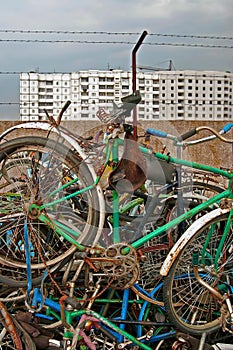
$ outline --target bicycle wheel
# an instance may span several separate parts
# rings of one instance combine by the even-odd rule
[[[202,283],[195,277],[193,260],[194,256],[198,262],[198,273],[202,280],[209,286],[218,292],[222,294],[227,291],[233,280],[232,276],[233,268],[233,218],[228,213],[222,214],[217,209],[218,214],[213,219],[212,215],[207,214],[191,226],[189,230],[190,234],[194,228],[193,233],[181,249],[164,281],[164,303],[170,319],[176,327],[185,332],[192,334],[201,334],[204,332],[208,333],[217,330],[220,326],[219,318],[222,314],[221,313],[222,302],[215,296],[213,292]]]
[[[213,208],[208,208],[208,209],[199,213],[182,223],[182,227],[178,226],[168,230],[162,234],[144,244],[145,245],[139,249],[144,258],[142,262],[140,262],[140,278],[137,285],[142,288],[133,287],[134,292],[138,293],[142,298],[155,304],[159,305],[163,305],[163,299],[160,288],[156,294],[152,293],[160,283],[162,279],[159,271],[168,253],[175,243],[186,229],[200,216],[202,216]],[[149,218],[143,229],[143,234],[146,235],[161,226],[172,220],[178,216],[177,211],[177,197],[174,188],[170,188],[170,192],[166,195],[165,199],[160,200],[162,204],[158,204],[163,208],[160,215],[156,206],[154,209],[153,214]],[[223,191],[222,187],[207,183],[195,182],[191,183],[187,183],[182,186],[184,210],[186,211],[193,208],[209,198]],[[151,299],[147,293],[154,295]]]
[[[27,270],[26,255],[28,251],[34,279],[38,276],[36,270],[55,264],[74,252],[77,248],[73,245],[73,241],[87,245],[93,245],[98,241],[99,211],[98,191],[95,187],[91,188],[79,195],[69,198],[72,193],[92,184],[93,180],[87,165],[65,145],[54,140],[38,137],[23,137],[1,144],[0,166],[2,187],[0,191],[0,273],[18,280],[27,280],[26,276]],[[65,232],[67,238],[62,237],[59,230]],[[44,223],[40,218],[41,214],[47,219]],[[35,204],[35,210],[30,210],[31,204]],[[68,180],[71,184],[67,185]]]

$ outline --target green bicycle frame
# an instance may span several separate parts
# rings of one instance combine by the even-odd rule
[[[233,173],[217,168],[199,163],[189,161],[172,157],[156,152],[154,154],[155,158],[176,164],[191,168],[205,171],[222,176],[229,179],[228,189],[216,195],[204,202],[200,204],[169,222],[146,235],[138,239],[132,243],[132,247],[136,249],[141,247],[147,242],[168,230],[178,225],[182,222],[189,219],[193,216],[212,205],[217,203],[224,198],[232,199],[233,195],[231,187],[232,183]],[[64,227],[58,222],[50,221],[49,217],[42,210],[66,200],[84,193],[94,188],[99,182],[102,176],[98,176],[93,184],[87,187],[81,189],[69,195],[39,206],[32,204],[31,209],[35,208],[40,213],[39,218],[41,221],[53,228],[54,231],[66,239],[72,244],[82,251],[87,248],[83,245],[78,243],[74,237],[77,237],[79,234],[68,227]],[[113,196],[113,239],[114,243],[120,242],[119,223],[119,217],[120,209],[119,211],[118,193],[114,189]],[[118,147],[123,141],[119,139],[113,139],[113,147],[114,161],[117,161],[118,155],[117,150]],[[79,179],[75,179],[54,191],[50,195],[50,197],[71,184],[75,183]],[[109,163],[111,152],[109,149],[106,155],[105,169]],[[152,154],[146,147],[140,147],[141,152],[145,154]]]

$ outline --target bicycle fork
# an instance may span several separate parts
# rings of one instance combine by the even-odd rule
[[[221,309],[221,313],[220,322],[222,327],[224,331],[227,330],[231,333],[233,334],[233,308],[231,302],[229,293],[226,293],[222,294],[215,288],[211,286],[200,277],[198,270],[199,265],[198,258],[199,254],[196,250],[193,254],[193,269],[194,275],[197,281],[213,295],[218,301],[222,306]],[[226,328],[227,319],[226,321],[227,315],[229,315],[230,330]]]

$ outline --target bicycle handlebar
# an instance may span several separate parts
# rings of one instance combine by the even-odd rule
[[[179,141],[183,141],[193,136],[197,133],[197,129],[195,128],[193,129],[192,129],[189,131],[183,134],[179,137],[178,136]]]
[[[201,143],[215,139],[218,136],[214,135],[210,135],[210,136],[196,140],[189,141],[188,140],[187,145],[192,145],[196,144]],[[231,130],[231,129],[233,126],[232,122],[227,124],[217,133],[220,135],[224,134]]]
[[[151,135],[163,138],[168,138],[168,134],[165,132],[152,128],[147,128],[146,130],[146,134],[147,133]]]
[[[208,141],[214,139],[214,138],[218,138],[224,142],[232,143],[233,141],[233,140],[229,139],[227,139],[222,136],[221,135],[226,133],[230,131],[233,126],[233,123],[229,123],[225,125],[224,125],[222,129],[218,132],[216,131],[212,128],[205,126],[194,128],[180,136],[175,136],[159,130],[152,128],[148,128],[146,129],[146,133],[150,135],[155,136],[162,138],[167,138],[171,139],[176,142],[181,142],[188,139],[196,134],[200,131],[205,130],[211,131],[214,135],[196,140],[190,141],[186,143],[186,145],[190,145]]]
[[[147,128],[146,131],[146,133],[151,135],[163,138],[168,138],[173,140],[177,142],[184,141],[184,140],[189,138],[197,133],[196,128],[191,130],[184,134],[180,136],[175,136],[159,130],[152,128]]]
[[[225,125],[222,129],[223,133],[227,133],[229,131],[231,131],[229,130],[233,127],[233,123],[229,123]]]
[[[201,130],[206,130],[204,129],[211,131],[214,135],[194,141],[194,142],[199,143],[203,142],[216,138],[216,137],[221,139],[222,141],[231,143],[231,140],[227,141],[226,140],[228,139],[222,138],[219,136],[230,131],[233,126],[233,123],[229,123],[225,125],[224,125],[222,129],[218,132],[216,131],[212,128],[204,126],[195,128],[180,136],[181,140],[183,140],[187,139],[192,136],[196,134]],[[192,142],[191,140],[190,142]]]
[[[228,143],[233,143],[233,139],[226,139],[225,137],[221,136],[221,134],[217,132],[217,131],[210,127],[204,126],[199,127],[197,128],[197,132],[204,130],[207,130],[211,132],[218,138],[222,141]],[[233,124],[232,125],[233,127]]]

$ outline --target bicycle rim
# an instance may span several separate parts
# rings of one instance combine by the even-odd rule
[[[231,217],[230,227],[225,234],[224,243],[222,240],[224,229],[227,223],[228,214],[222,214],[210,220],[197,230],[190,240],[186,244],[176,259],[164,281],[164,301],[166,309],[171,320],[179,329],[192,334],[199,334],[212,332],[220,327],[219,317],[221,316],[221,304],[214,294],[198,281],[194,275],[194,270],[192,261],[194,254],[198,254],[198,273],[202,280],[222,294],[227,290],[232,281],[233,251],[232,253],[233,229],[233,218]],[[221,243],[221,250],[219,248]]]

